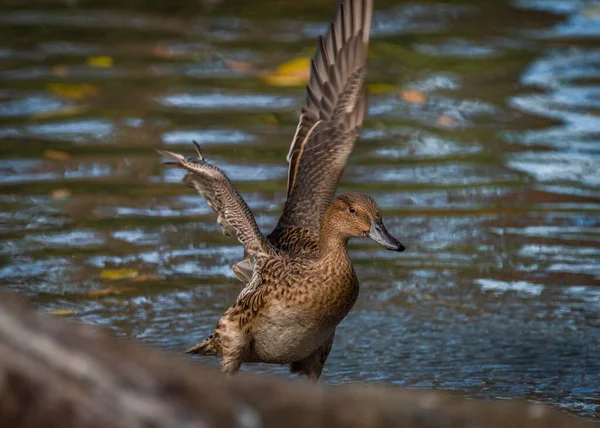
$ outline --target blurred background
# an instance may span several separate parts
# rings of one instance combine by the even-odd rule
[[[569,0],[396,1],[376,0],[367,82],[371,92],[370,114],[338,191],[367,191],[381,204],[389,229],[409,248],[402,254],[388,252],[369,241],[352,242],[349,250],[362,286],[358,304],[341,326],[322,379],[328,384],[370,382],[415,389],[442,389],[469,397],[522,398],[554,405],[585,417],[600,417],[600,2]],[[324,32],[336,7],[336,0],[194,0],[174,2],[154,0],[3,0],[0,9],[0,288],[26,295],[41,310],[76,321],[108,327],[118,334],[176,353],[207,335],[242,287],[229,268],[243,256],[239,244],[221,235],[212,212],[197,194],[179,183],[182,172],[164,169],[154,147],[192,154],[191,139],[199,141],[209,159],[228,173],[253,209],[264,232],[273,228],[285,196],[287,151],[296,126],[316,37]],[[255,365],[244,369],[287,376],[287,368]],[[200,362],[217,366],[215,359],[203,358]]]

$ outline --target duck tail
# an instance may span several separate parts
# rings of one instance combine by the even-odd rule
[[[220,347],[218,343],[218,336],[213,332],[208,338],[201,342],[187,349],[184,353],[187,354],[194,354],[203,355],[220,356]]]

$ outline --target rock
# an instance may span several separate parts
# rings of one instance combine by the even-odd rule
[[[392,427],[423,428],[427,427],[502,428],[508,427],[573,428],[588,426],[586,422],[550,408],[514,401],[495,402],[454,398],[441,393],[405,391],[365,386],[329,387],[292,383],[257,375],[243,374],[230,378],[178,356],[173,356],[117,338],[97,328],[38,313],[29,309],[16,296],[0,295],[0,427],[30,428],[153,427],[235,427],[239,428],[298,427]]]

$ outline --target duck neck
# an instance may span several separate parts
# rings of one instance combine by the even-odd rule
[[[340,257],[347,258],[347,244],[350,237],[344,233],[335,225],[330,216],[326,215],[321,228],[319,240],[319,249],[322,258],[331,257],[337,258]]]

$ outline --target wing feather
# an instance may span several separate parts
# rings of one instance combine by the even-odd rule
[[[236,239],[243,245],[246,253],[254,259],[267,258],[273,255],[275,250],[260,231],[252,213],[245,201],[223,171],[207,162],[202,155],[198,144],[194,142],[198,158],[186,158],[179,154],[157,150],[162,155],[171,160],[167,165],[183,169],[187,171],[183,181],[197,190],[199,194],[205,197],[208,204],[218,215],[217,221],[222,227],[224,234]]]
[[[314,233],[319,233],[322,218],[334,195],[336,186],[359,134],[367,109],[366,91],[361,91],[364,78],[372,10],[372,0],[342,0],[325,36],[318,39],[316,54],[311,64],[311,74],[306,93],[306,102],[287,157],[289,164],[287,198],[282,216],[276,228],[296,226],[308,229]]]

